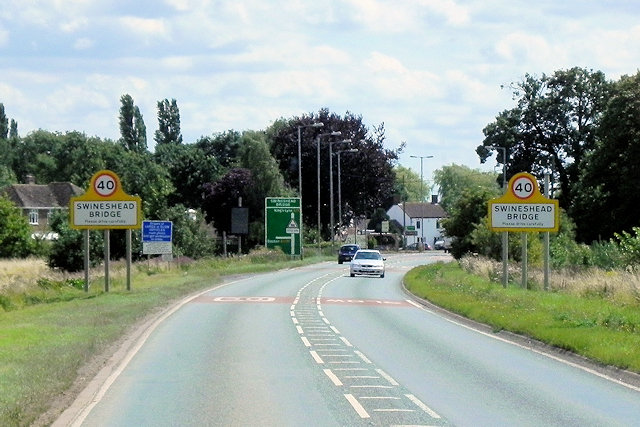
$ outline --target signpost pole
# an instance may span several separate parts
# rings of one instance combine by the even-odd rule
[[[523,232],[522,235],[522,288],[527,290],[528,274],[528,261],[527,256],[528,236],[526,232]]]
[[[132,253],[132,233],[131,229],[126,229],[126,253],[127,251],[126,258],[127,269],[126,278],[126,287],[127,291],[131,291],[131,275]]]
[[[104,233],[104,253],[105,275],[105,283],[104,288],[105,292],[109,292],[109,271],[110,249],[110,230],[105,228]]]
[[[84,236],[84,281],[85,279],[84,287],[84,291],[87,292],[89,291],[89,278],[90,256],[90,250],[89,252],[90,244],[90,229],[85,229],[83,234]]]
[[[544,262],[544,290],[547,291],[549,290],[550,260],[549,259],[549,244],[550,236],[549,232],[544,232],[543,236],[544,242]],[[545,197],[549,199],[549,174],[545,172]]]

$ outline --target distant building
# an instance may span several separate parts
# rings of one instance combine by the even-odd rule
[[[435,197],[433,203],[415,202],[410,202],[400,203],[393,206],[387,211],[387,215],[398,224],[406,230],[407,226],[415,227],[415,235],[406,235],[406,245],[414,243],[427,243],[432,246],[436,240],[443,235],[443,230],[440,223],[441,219],[449,217],[441,205],[437,204]]]
[[[69,182],[55,182],[44,185],[37,185],[31,175],[27,179],[27,184],[15,184],[7,186],[0,190],[1,195],[14,203],[24,213],[33,229],[34,233],[44,233],[50,230],[49,224],[51,216],[55,210],[68,209],[70,198],[84,194],[84,190],[77,186]]]

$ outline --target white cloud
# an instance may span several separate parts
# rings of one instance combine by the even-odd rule
[[[440,98],[443,94],[441,80],[436,74],[422,70],[412,70],[408,69],[396,58],[391,57],[378,52],[373,52],[365,63],[368,72],[376,90],[383,96],[388,99],[398,99],[411,100],[429,98]]]
[[[132,32],[137,33],[150,39],[160,38],[165,40],[169,38],[169,31],[164,19],[155,19],[141,18],[133,16],[125,16],[118,19],[121,24]]]
[[[94,43],[92,39],[86,38],[79,38],[81,39],[77,39],[74,45],[74,49],[79,50],[85,50],[90,48],[93,47]]]

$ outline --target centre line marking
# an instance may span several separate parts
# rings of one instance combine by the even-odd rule
[[[303,342],[306,347],[310,347],[312,346],[308,339],[305,337],[301,337],[301,338]]]

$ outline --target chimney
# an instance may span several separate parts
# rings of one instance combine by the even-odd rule
[[[28,174],[26,177],[26,184],[33,185],[36,183],[34,175]]]
[[[431,203],[434,204],[438,204],[438,195],[434,195],[430,196],[432,197]]]

